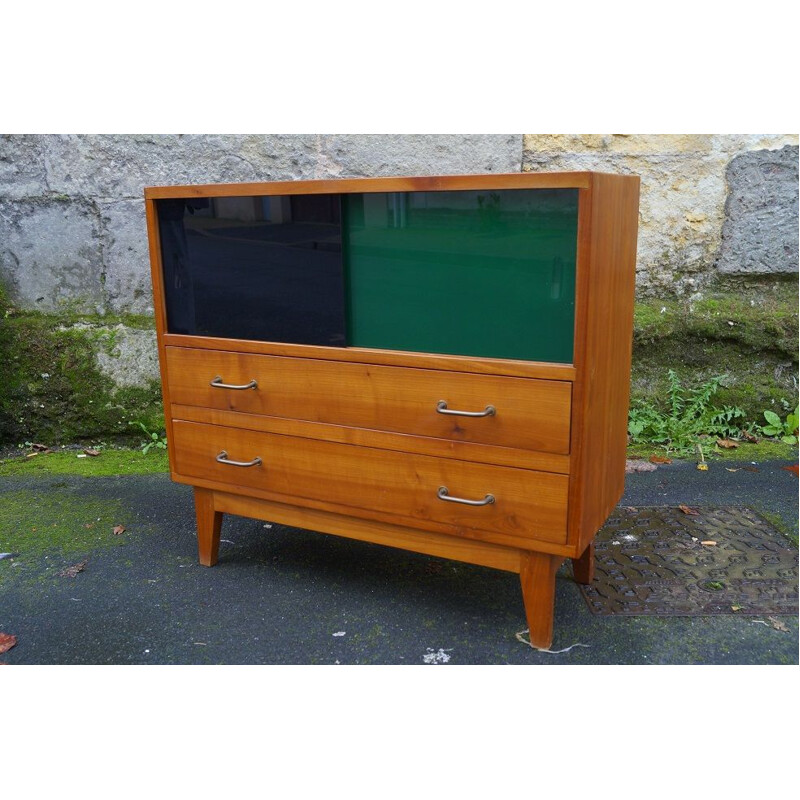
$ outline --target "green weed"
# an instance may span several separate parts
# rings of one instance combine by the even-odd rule
[[[700,436],[714,436],[726,438],[739,435],[744,421],[744,413],[740,408],[733,406],[718,407],[712,402],[726,375],[716,376],[694,389],[684,387],[673,369],[668,371],[667,401],[658,405],[644,400],[633,401],[629,415],[628,430],[632,443],[655,445],[674,455],[690,455],[700,443]]]

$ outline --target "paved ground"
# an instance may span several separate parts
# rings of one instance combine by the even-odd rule
[[[581,645],[561,654],[541,653],[520,642],[516,635],[526,627],[517,575],[239,518],[226,516],[219,564],[211,570],[197,565],[191,489],[171,483],[167,475],[93,478],[53,475],[33,478],[7,478],[0,480],[0,502],[24,503],[26,517],[0,531],[0,551],[15,552],[15,527],[37,523],[59,525],[67,518],[78,533],[67,551],[45,549],[0,560],[0,631],[17,636],[17,645],[0,657],[7,664],[648,664],[798,664],[798,617],[779,617],[789,632],[740,616],[690,617],[594,617],[564,566],[557,581],[554,650]],[[757,471],[728,471],[743,465],[717,462],[704,474],[689,464],[666,465],[653,472],[628,475],[622,505],[739,505],[767,514],[798,535],[798,479],[779,462],[760,463]],[[85,568],[74,577],[61,577],[58,572],[84,560]],[[127,528],[121,535],[111,534],[112,521]]]

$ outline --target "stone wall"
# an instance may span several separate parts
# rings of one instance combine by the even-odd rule
[[[144,186],[370,176],[576,170],[634,173],[642,177],[637,293],[641,303],[698,302],[710,296],[721,281],[773,283],[796,295],[796,283],[788,282],[798,271],[798,135],[591,135],[493,134],[481,135],[0,135],[0,308],[19,321],[16,341],[25,339],[23,316],[44,315],[61,338],[54,352],[62,347],[61,339],[92,333],[93,341],[103,342],[92,365],[111,389],[103,403],[114,408],[114,391],[148,386],[151,397],[158,377],[143,198]],[[37,376],[29,380],[17,371],[18,401],[0,399],[0,416],[15,420],[17,434],[48,409]],[[794,368],[784,346],[778,363],[788,375]],[[663,330],[664,317],[647,326],[647,333]],[[146,409],[146,395],[141,395],[137,408]],[[18,414],[15,403],[28,409]]]
[[[791,135],[552,135],[530,134],[524,135],[523,171],[590,170],[641,175],[640,224],[637,269],[637,294],[641,296],[690,296],[713,284],[718,275],[782,275],[798,272],[798,135]]]
[[[718,274],[784,274],[798,271],[798,137],[794,135],[500,135],[263,135],[157,135],[37,135],[0,137],[0,277],[14,302],[25,308],[52,312],[66,307],[87,313],[152,313],[142,189],[149,185],[416,174],[581,170],[587,169],[640,174],[642,183],[637,287],[639,294],[681,295],[698,291]]]

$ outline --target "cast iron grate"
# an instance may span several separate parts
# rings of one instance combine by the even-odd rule
[[[750,509],[737,507],[698,507],[696,515],[686,514],[678,508],[664,507],[616,508],[595,539],[596,565],[593,584],[579,587],[591,611],[599,615],[663,615],[684,616],[730,614],[798,614],[798,551],[773,527]]]

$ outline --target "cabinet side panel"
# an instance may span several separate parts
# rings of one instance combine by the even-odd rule
[[[167,439],[167,447],[170,465],[175,465],[174,441],[170,408],[169,386],[164,338],[167,328],[159,232],[155,203],[152,199],[146,199],[145,204],[153,294],[154,312],[161,379],[161,383],[165,420],[165,428]]]
[[[578,526],[578,551],[582,551],[606,520],[624,491],[632,344],[639,192],[639,178],[635,176],[611,176],[594,174],[593,179],[591,234],[591,251],[586,279],[587,295],[585,341],[582,363],[576,364],[582,385],[579,414],[581,419],[579,456],[575,477],[580,482],[572,496],[578,501],[572,511],[578,515],[572,522]]]

